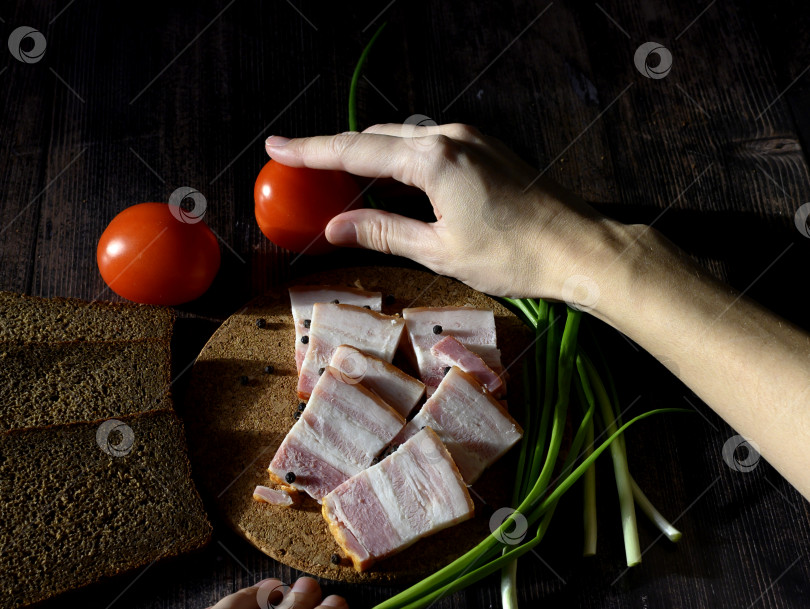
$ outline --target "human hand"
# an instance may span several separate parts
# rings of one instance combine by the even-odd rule
[[[322,600],[322,594],[319,584],[315,579],[308,577],[301,577],[290,588],[278,579],[265,579],[247,588],[242,589],[223,598],[210,609],[344,609],[348,609],[348,603],[340,596],[331,595]]]
[[[597,272],[606,245],[620,226],[603,217],[576,196],[548,180],[538,178],[539,172],[514,155],[504,144],[465,125],[453,124],[430,127],[391,124],[374,126],[364,131],[289,140],[278,135],[267,139],[266,150],[273,159],[285,165],[340,170],[371,178],[390,178],[425,191],[432,204],[436,222],[427,223],[379,210],[359,209],[343,213],[332,219],[326,229],[326,239],[337,245],[358,246],[407,257],[441,274],[452,276],[481,291],[496,295],[567,300],[564,285],[569,278],[579,276],[593,277]]]

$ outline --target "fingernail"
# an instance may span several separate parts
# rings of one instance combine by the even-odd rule
[[[263,584],[272,580],[276,578],[265,578],[253,584],[251,587],[259,587],[263,585]]]
[[[336,607],[343,608],[347,607],[347,603],[342,597],[334,595],[330,595],[321,602],[320,606],[325,607]]]
[[[290,139],[282,136],[276,135],[272,135],[266,139],[265,143],[266,147],[279,147],[284,146],[289,143]]]
[[[351,222],[345,221],[342,221],[327,225],[326,237],[329,242],[336,245],[355,245],[357,242],[357,233],[355,225]]]
[[[308,594],[315,592],[319,592],[320,589],[317,581],[309,577],[300,577],[294,584],[291,590],[293,593]]]

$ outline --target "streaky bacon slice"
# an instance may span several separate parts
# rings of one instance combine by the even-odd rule
[[[329,364],[339,371],[342,379],[349,383],[360,383],[378,395],[404,417],[407,417],[425,393],[425,386],[422,382],[403,372],[395,366],[381,359],[365,353],[348,345],[341,345],[334,351]]]
[[[253,492],[253,498],[257,501],[267,503],[273,505],[287,507],[292,506],[295,502],[292,492],[284,489],[272,489],[265,486],[257,485]]]
[[[474,506],[468,490],[451,456],[436,434],[429,428],[425,428],[401,445],[397,451],[377,464],[350,478],[323,498],[322,512],[333,535],[342,549],[352,560],[356,571],[363,571],[375,562],[401,551],[420,539],[472,517]]]
[[[327,285],[328,286],[294,286],[289,288],[290,299],[296,334],[295,353],[295,359],[298,372],[300,373],[302,363],[308,348],[308,343],[301,343],[301,337],[309,335],[309,330],[306,326],[307,319],[311,322],[314,303],[330,303],[336,300],[340,303],[358,306],[369,306],[372,310],[381,311],[382,301],[382,294],[378,292],[371,292],[353,288]]]
[[[309,348],[305,356],[299,375],[297,391],[300,398],[306,400],[317,382],[320,369],[328,366],[334,351],[341,345],[346,344],[390,363],[400,342],[404,328],[404,320],[399,317],[390,316],[371,310],[351,305],[315,303],[313,307],[309,338]]]
[[[478,479],[485,469],[494,463],[522,438],[523,430],[496,399],[470,375],[454,366],[449,371],[437,389],[414,417],[393,440],[394,444],[403,442],[417,434],[422,427],[430,427],[436,432],[451,454],[465,482],[470,485]]]
[[[494,372],[479,355],[467,348],[453,336],[447,336],[431,347],[431,353],[446,367],[456,366],[472,376],[497,398],[503,397],[506,392],[505,385],[500,375]]]
[[[318,502],[334,488],[370,465],[373,460],[402,428],[405,422],[404,418],[369,389],[360,384],[344,383],[338,370],[327,366],[314,388],[310,399],[301,417],[292,427],[276,452],[268,468],[272,481],[306,492]],[[294,477],[286,477],[291,472]]]
[[[442,381],[445,365],[431,351],[432,347],[446,336],[453,336],[464,346],[478,355],[498,375],[503,369],[500,359],[500,352],[496,345],[496,332],[494,314],[491,310],[468,307],[421,307],[404,309],[402,315],[405,320],[412,358],[426,387],[426,392],[429,397]],[[433,332],[436,325],[442,329],[440,333]]]

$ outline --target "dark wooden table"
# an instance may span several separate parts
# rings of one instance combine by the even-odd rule
[[[124,207],[143,201],[165,201],[178,186],[193,186],[208,198],[207,222],[220,238],[224,264],[209,294],[178,310],[175,393],[185,417],[193,416],[193,404],[182,407],[183,371],[218,323],[252,297],[287,279],[330,264],[379,263],[380,257],[350,252],[324,259],[297,258],[271,244],[260,234],[252,213],[254,179],[266,159],[262,141],[272,133],[293,136],[346,130],[349,81],[360,50],[381,22],[389,22],[359,86],[361,123],[401,122],[418,113],[440,122],[465,121],[501,138],[544,171],[608,213],[627,221],[652,223],[719,275],[800,325],[807,327],[806,273],[810,241],[794,227],[794,212],[810,199],[807,152],[810,141],[810,21],[802,0],[777,4],[747,1],[551,3],[383,2],[365,4],[239,1],[163,3],[108,3],[81,0],[62,3],[31,2],[0,6],[3,41],[20,25],[42,31],[48,48],[42,60],[25,65],[0,47],[0,288],[38,295],[118,300],[102,281],[95,263],[95,244],[108,221]],[[638,347],[607,331],[623,402],[640,409],[686,405],[700,414],[647,421],[628,434],[631,470],[656,504],[685,534],[674,546],[640,517],[643,564],[626,572],[611,466],[604,461],[599,468],[599,554],[582,559],[578,491],[570,493],[538,553],[521,559],[519,574],[523,607],[800,607],[810,605],[810,533],[808,505],[764,460],[748,473],[733,471],[721,457],[722,446],[735,433],[675,378]],[[205,552],[122,576],[59,601],[95,607],[204,607],[235,590],[271,574],[289,581],[298,575],[261,554],[214,519],[217,532]],[[648,78],[633,63],[637,47],[652,40],[671,51],[672,69],[664,78]],[[437,607],[499,607],[497,581],[491,580],[440,602]],[[369,607],[394,590],[323,582],[327,591],[346,595],[355,607]]]

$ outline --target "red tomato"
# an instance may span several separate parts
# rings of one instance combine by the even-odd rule
[[[101,236],[97,249],[97,262],[103,279],[111,289],[124,298],[141,303],[160,305],[174,305],[190,301],[202,295],[210,286],[220,266],[220,252],[216,237],[202,221],[185,222],[174,216],[167,203],[141,203],[123,210],[112,220]]]
[[[275,244],[298,253],[317,254],[335,249],[325,238],[324,231],[327,224],[337,214],[362,205],[362,195],[351,175],[341,171],[289,167],[271,160],[264,166],[259,174],[254,188],[255,214],[260,230]]]

